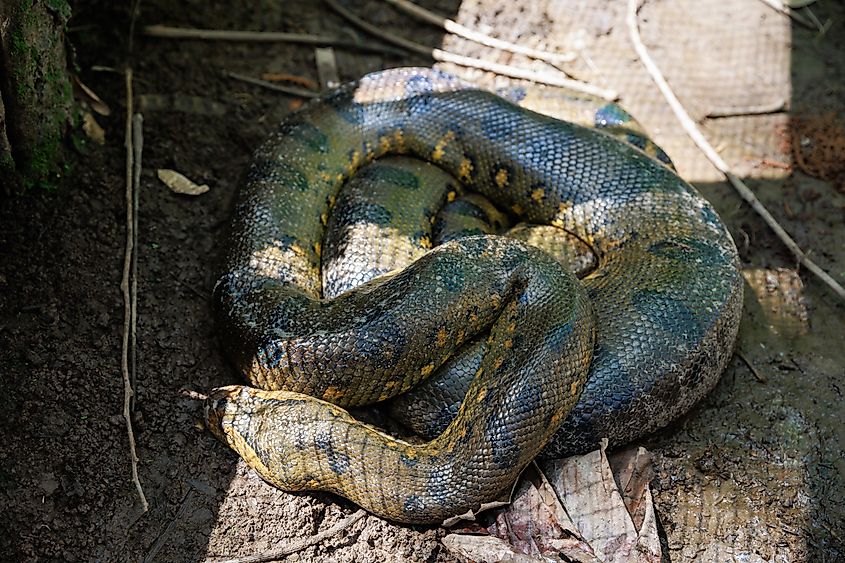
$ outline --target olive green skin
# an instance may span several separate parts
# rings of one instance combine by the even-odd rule
[[[206,406],[209,426],[268,481],[287,490],[327,490],[343,495],[378,515],[405,522],[431,523],[473,509],[510,486],[524,466],[540,453],[551,458],[592,448],[605,436],[615,445],[651,432],[683,413],[713,387],[730,356],[741,313],[742,287],[735,244],[711,206],[673,171],[644,152],[599,131],[539,115],[431,69],[396,69],[370,75],[335,91],[295,114],[257,151],[237,205],[227,270],[215,287],[215,301],[226,350],[251,383],[267,391],[234,386],[213,391]],[[555,258],[525,243],[496,235],[456,239],[425,254],[402,271],[382,275],[356,288],[334,288],[337,298],[324,299],[320,269],[325,230],[341,185],[367,163],[390,154],[405,154],[429,161],[448,172],[467,190],[480,193],[521,222],[557,227],[586,244],[596,254],[597,266],[578,283]],[[413,446],[352,420],[339,406],[356,406],[389,399],[429,376],[478,336],[490,334],[480,367],[456,416],[443,434],[425,445]],[[391,227],[375,205],[373,224]]]

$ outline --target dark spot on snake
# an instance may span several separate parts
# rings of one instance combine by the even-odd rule
[[[317,448],[325,454],[331,471],[337,475],[341,475],[347,471],[349,467],[349,458],[347,454],[335,450],[330,436],[324,433],[320,433],[315,438],[314,442]]]
[[[383,206],[378,204],[362,202],[353,205],[351,211],[356,219],[355,223],[369,223],[384,227],[389,225],[392,219],[392,212]]]
[[[400,461],[407,467],[415,467],[418,463],[418,459],[414,457],[407,456],[404,452],[400,456]]]
[[[406,94],[411,95],[417,95],[430,93],[433,88],[433,80],[427,76],[416,75],[408,79],[405,85]]]
[[[312,150],[324,154],[329,152],[329,146],[328,137],[314,125],[310,122],[297,120],[283,123],[279,128],[279,134],[302,143]]]
[[[466,217],[474,218],[486,221],[488,220],[487,214],[477,205],[465,199],[458,199],[446,205],[444,211],[457,214]]]
[[[595,112],[594,119],[594,124],[596,128],[601,128],[621,125],[632,120],[632,116],[615,103],[609,103]]]
[[[491,449],[491,461],[500,468],[508,468],[512,467],[518,463],[521,451],[516,438],[508,425],[508,419],[500,414],[499,416],[490,416],[487,421],[485,428],[485,435],[489,441]]]
[[[250,171],[250,178],[252,181],[253,171],[263,177],[255,179],[281,185],[288,189],[299,192],[306,192],[309,188],[309,184],[306,176],[299,170],[286,163],[280,162],[276,163],[267,163],[267,168],[262,167],[262,170],[258,171],[254,169]]]
[[[403,509],[405,514],[410,515],[421,513],[425,508],[425,503],[416,495],[409,495],[405,500],[403,504]]]
[[[645,150],[649,142],[648,139],[636,134],[632,133],[626,133],[626,141],[633,146],[638,148],[642,150]]]
[[[634,294],[632,298],[633,303],[638,312],[650,319],[658,325],[660,329],[673,334],[678,338],[686,342],[695,342],[699,341],[704,332],[697,315],[680,299],[674,295],[655,290],[643,290]],[[670,351],[665,351],[668,357],[677,355],[678,351]]]
[[[723,260],[723,256],[719,248],[713,246],[704,241],[691,238],[686,237],[666,240],[654,243],[648,247],[648,252],[656,256],[688,263],[700,260],[709,265],[715,265],[720,264]]]
[[[362,175],[366,178],[370,178],[388,183],[403,189],[412,190],[419,190],[419,179],[417,175],[410,171],[397,167],[384,164],[370,167],[362,171]]]

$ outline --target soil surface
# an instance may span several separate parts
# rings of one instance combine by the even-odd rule
[[[319,33],[369,41],[318,2],[255,0],[245,3],[149,0],[141,3],[131,55],[128,51],[129,13],[121,3],[78,1],[69,33],[81,79],[111,107],[110,116],[95,116],[106,132],[103,146],[77,135],[73,165],[58,190],[5,197],[0,208],[0,445],[0,559],[20,561],[201,561],[210,557],[259,553],[330,528],[357,508],[330,494],[287,494],[269,487],[201,427],[201,404],[179,393],[184,387],[201,391],[240,380],[221,356],[208,304],[236,188],[253,149],[302,100],[232,80],[224,73],[285,73],[318,81],[313,47],[299,45],[176,41],[142,36],[142,26],[157,23],[190,27]],[[796,269],[796,262],[761,221],[724,183],[698,185],[724,218],[739,246],[748,283],[739,351],[715,391],[682,420],[641,443],[656,454],[654,497],[670,561],[836,561],[845,559],[845,428],[842,404],[845,374],[845,303],[813,277]],[[134,417],[140,476],[150,507],[143,514],[132,482],[124,421],[120,355],[124,317],[120,288],[125,242],[124,66],[128,61],[134,69],[135,106],[144,116],[144,146],[139,207],[137,375]],[[840,284],[845,278],[845,197],[836,178],[824,182],[790,168],[791,174],[750,184],[781,223]],[[845,8],[829,0],[815,5],[817,16],[835,21],[825,35],[797,28],[792,33],[792,113],[843,118]],[[399,526],[368,515],[343,532],[291,556],[290,560],[383,561],[453,561],[440,542],[441,528]],[[441,0],[421,2],[427,8],[510,39],[532,38],[549,30],[524,28],[530,16],[510,2]],[[372,22],[434,47],[443,44],[442,31],[414,21],[376,1],[357,0],[346,5]],[[337,50],[337,65],[343,81],[386,67],[432,64],[424,57]],[[155,177],[158,168],[174,169],[211,190],[197,198],[174,194]],[[806,149],[814,131],[793,126],[785,130],[788,160],[790,134]],[[593,2],[602,17],[619,17],[618,7]],[[625,32],[618,24],[612,32],[600,17],[596,37]],[[551,2],[543,16],[550,21],[568,2]]]

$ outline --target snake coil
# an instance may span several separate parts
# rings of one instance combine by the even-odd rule
[[[215,305],[228,354],[254,387],[230,386],[212,391],[205,408],[209,427],[267,481],[286,490],[325,490],[340,494],[384,518],[430,524],[475,508],[508,488],[534,456],[559,457],[592,448],[605,436],[618,445],[660,428],[690,408],[715,385],[730,356],[738,328],[742,297],[737,252],[731,237],[711,206],[672,170],[640,150],[605,133],[532,112],[436,70],[409,68],[378,72],[335,90],[289,117],[255,154],[237,204],[226,271],[215,287]],[[355,263],[356,256],[323,249],[341,186],[371,162],[390,155],[405,155],[433,163],[466,190],[480,194],[520,222],[566,233],[587,244],[596,255],[596,266],[580,282],[555,257],[525,242],[498,235],[468,236],[438,246],[396,272],[386,267],[341,289],[325,281],[322,271],[333,259]],[[441,434],[425,444],[409,444],[353,419],[343,408],[365,405],[400,395],[462,357],[474,343],[481,343],[464,398]],[[381,240],[390,241],[393,216],[375,203],[367,203],[365,216]],[[414,238],[422,249],[429,245],[428,231]]]

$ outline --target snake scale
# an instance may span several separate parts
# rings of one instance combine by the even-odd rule
[[[207,425],[268,482],[288,491],[323,490],[338,494],[385,518],[411,523],[431,523],[472,510],[506,490],[535,456],[560,457],[593,448],[606,436],[614,446],[658,429],[689,409],[715,385],[730,356],[738,328],[743,293],[735,244],[711,205],[661,161],[607,133],[538,114],[433,69],[409,68],[377,72],[333,91],[290,116],[256,152],[236,205],[226,270],[213,292],[220,330],[228,355],[252,385],[213,389],[206,403]],[[429,442],[411,444],[357,421],[344,409],[384,401],[439,378],[441,383],[460,378],[465,392],[429,428]],[[410,156],[443,176],[441,191],[422,191],[413,170],[402,169]],[[562,239],[561,247],[584,245],[596,259],[576,277],[570,272],[579,259],[545,251]],[[369,175],[385,194],[411,192],[410,203],[381,204],[357,180]],[[519,224],[511,237],[497,235],[496,219],[480,196]],[[346,236],[364,241],[363,255],[345,243]],[[354,194],[352,203],[341,202],[344,184]],[[469,229],[460,216],[486,220]],[[325,232],[335,223],[342,225],[342,236]],[[421,219],[408,210],[416,206],[425,211]],[[443,243],[431,249],[435,230]],[[405,243],[392,242],[403,232]]]

